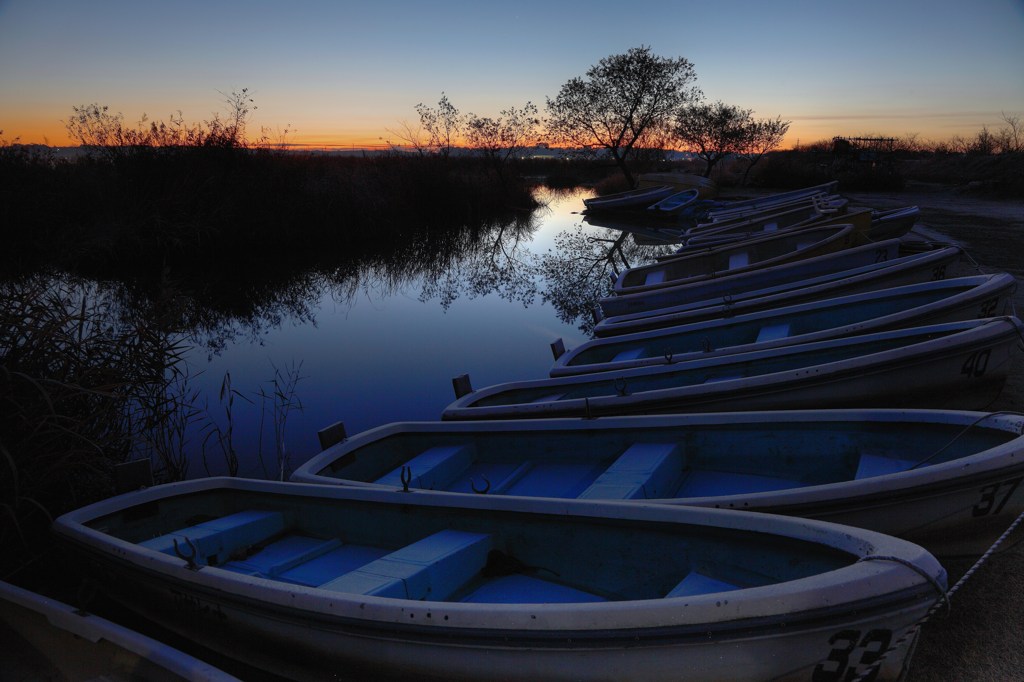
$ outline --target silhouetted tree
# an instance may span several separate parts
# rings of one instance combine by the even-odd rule
[[[463,118],[459,111],[448,99],[443,91],[441,97],[436,108],[429,107],[421,103],[417,104],[415,108],[420,119],[420,124],[428,139],[427,144],[432,151],[446,158],[450,155],[452,149],[461,132]]]
[[[625,53],[606,57],[590,68],[583,77],[575,77],[566,82],[554,99],[547,98],[548,132],[553,141],[579,147],[599,147],[608,152],[631,185],[635,182],[627,163],[635,146],[649,131],[668,124],[675,112],[697,97],[699,92],[690,86],[696,77],[693,65],[685,58],[665,58],[653,54],[649,47],[640,46]]]
[[[748,162],[741,183],[745,185],[751,170],[765,155],[779,147],[785,137],[791,123],[790,121],[782,121],[779,116],[774,119],[765,119],[753,120],[750,125],[749,133],[740,154]]]
[[[742,152],[749,138],[753,122],[751,111],[717,101],[715,104],[699,103],[684,107],[677,112],[673,131],[676,137],[684,148],[694,153],[705,162],[704,176],[709,177],[715,165],[728,156]]]
[[[510,158],[535,141],[540,122],[536,105],[528,101],[521,110],[511,107],[501,111],[499,118],[480,117],[472,113],[468,115],[465,127],[465,135],[468,146],[472,149],[482,152],[494,165],[499,175],[503,175],[503,168]]]

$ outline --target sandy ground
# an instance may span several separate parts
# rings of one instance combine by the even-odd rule
[[[908,678],[910,682],[945,680],[967,681],[1024,680],[1024,542],[1024,531],[1019,529],[1006,542],[1007,549],[995,555],[973,574],[952,598],[949,611],[941,611],[924,627]],[[965,247],[985,272],[1009,271],[1024,285],[1024,201],[992,201],[944,191],[911,191],[896,193],[846,194],[852,202],[876,208],[916,205],[922,210],[919,225],[927,231],[949,238]],[[1021,355],[1001,396],[989,409],[996,410],[1024,411],[1024,359]],[[973,560],[946,561],[951,585],[970,568]],[[1013,298],[1019,315],[1024,314],[1024,286],[1019,286]]]

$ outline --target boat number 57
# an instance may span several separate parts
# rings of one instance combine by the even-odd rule
[[[832,647],[828,657],[817,665],[813,671],[812,682],[837,682],[858,679],[859,670],[866,673],[861,679],[865,682],[870,682],[878,676],[878,666],[868,672],[865,668],[877,662],[887,650],[892,640],[892,631],[887,629],[872,629],[862,636],[861,631],[852,629],[838,632],[831,637],[828,642]],[[856,662],[851,666],[851,659],[856,656]]]
[[[998,514],[1003,508],[1024,479],[1024,475],[1016,478],[988,485],[981,488],[981,497],[979,501],[972,509],[972,516],[977,517],[986,516],[992,514]]]

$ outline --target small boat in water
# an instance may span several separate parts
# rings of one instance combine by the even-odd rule
[[[552,377],[618,370],[676,362],[696,358],[753,351],[883,330],[998,316],[1011,312],[1016,280],[1008,272],[920,283],[765,309],[750,313],[591,340],[557,357],[550,373]]]
[[[667,197],[676,191],[673,187],[666,185],[652,187],[640,188],[603,196],[584,199],[584,203],[588,211],[644,208]]]
[[[951,246],[902,256],[896,255],[890,260],[884,260],[859,267],[821,275],[803,280],[792,280],[758,289],[746,290],[744,284],[737,282],[735,293],[727,293],[711,298],[633,313],[602,318],[595,326],[593,332],[596,337],[602,338],[693,323],[708,320],[737,316],[768,309],[906,285],[940,280],[965,274],[966,268],[960,266],[964,261],[962,248]]]
[[[642,188],[665,185],[672,187],[677,192],[692,189],[697,189],[700,200],[707,200],[717,195],[718,189],[716,183],[709,178],[699,175],[676,172],[653,172],[641,174],[637,177],[638,188]]]
[[[937,556],[976,555],[985,551],[1024,507],[1024,415],[945,411],[864,409],[619,417],[580,419],[396,423],[369,430],[328,448],[299,467],[290,479],[298,482],[402,488],[402,470],[408,471],[408,486],[455,493],[644,501],[781,513],[831,521],[887,533],[920,544]]]
[[[722,272],[715,277],[686,281],[667,287],[650,289],[633,293],[625,293],[603,298],[598,302],[605,317],[640,313],[719,298],[724,303],[752,293],[770,290],[777,291],[797,288],[823,280],[818,278],[832,278],[843,277],[845,272],[889,262],[917,253],[932,253],[928,258],[935,258],[934,279],[959,276],[968,272],[962,250],[955,264],[945,259],[949,252],[945,251],[940,261],[933,248],[922,251],[910,251],[899,240],[894,239],[872,244],[867,244],[815,257],[737,273]]]
[[[54,534],[80,557],[98,588],[143,616],[204,645],[290,679],[346,679],[547,680],[677,680],[682,670],[697,680],[811,679],[816,670],[836,671],[837,651],[844,652],[840,673],[870,673],[879,652],[894,647],[881,662],[877,679],[899,679],[914,647],[917,622],[941,599],[947,575],[934,557],[919,546],[871,531],[804,519],[707,508],[436,493],[216,478],[157,486],[102,501],[56,519]]]
[[[700,190],[692,188],[672,194],[648,207],[648,210],[658,214],[668,216],[677,214],[700,197]]]
[[[101,617],[0,580],[0,622],[5,622],[12,632],[47,660],[45,669],[33,670],[32,676],[18,677],[23,680],[100,681],[137,680],[149,682],[238,682],[237,678],[168,645]],[[11,672],[11,661],[5,661],[5,673]]]
[[[571,417],[589,417],[632,414],[873,407],[900,407],[984,410],[1001,392],[1024,329],[1016,317],[1006,317],[957,322],[874,333],[723,356],[669,363],[636,369],[497,384],[461,395],[442,412],[443,420]]]
[[[626,270],[619,275],[613,287],[614,293],[621,294],[641,292],[753,270],[787,262],[792,262],[842,250],[857,245],[854,226],[846,224],[789,231],[696,252],[680,254],[669,259]]]

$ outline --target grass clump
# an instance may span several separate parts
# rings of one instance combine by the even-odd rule
[[[36,277],[4,285],[0,297],[0,547],[4,547],[0,567],[4,574],[44,541],[51,517],[113,494],[113,466],[133,458],[152,457],[159,480],[182,479],[187,469],[179,448],[190,413],[186,380],[179,368],[183,347],[176,335],[139,320],[129,323],[119,321],[110,301],[93,287],[83,287],[70,280]]]

